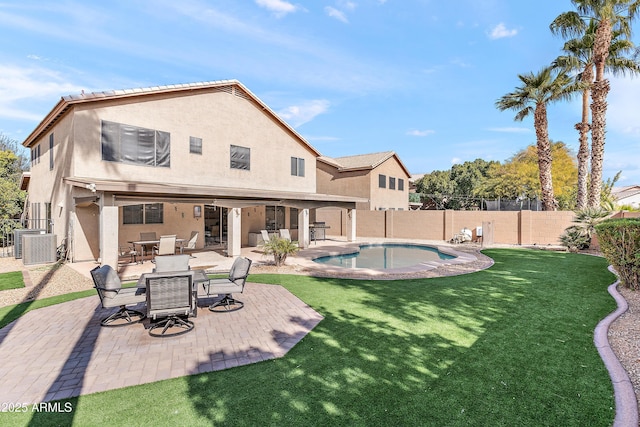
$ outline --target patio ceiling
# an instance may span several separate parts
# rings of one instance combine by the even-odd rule
[[[369,202],[364,198],[314,193],[309,193],[221,187],[191,185],[187,186],[180,185],[106,180],[95,180],[84,178],[69,178],[64,178],[64,183],[80,188],[102,193],[109,193],[113,195],[115,204],[120,206],[152,202],[197,203],[215,205],[230,208],[240,208],[256,206],[271,205],[294,207],[300,209],[309,209],[327,207],[336,207],[350,209],[354,209],[357,202]],[[77,201],[81,199],[86,200],[86,197],[80,197]]]

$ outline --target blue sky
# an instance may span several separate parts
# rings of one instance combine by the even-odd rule
[[[548,25],[558,14],[573,9],[570,0],[540,0],[534,3],[515,0],[304,0],[114,0],[104,1],[74,0],[0,1],[0,132],[21,142],[63,96],[76,93],[230,79],[238,79],[283,118],[323,154],[332,157],[395,150],[412,174],[448,169],[454,164],[479,158],[502,161],[535,141],[532,118],[516,123],[513,112],[499,112],[493,103],[520,84],[517,75],[539,70],[559,55],[563,40],[550,34]],[[613,79],[609,100],[607,144],[605,150],[605,178],[624,171],[619,185],[640,184],[640,78]],[[572,126],[581,119],[579,98],[572,102],[549,107],[549,136],[577,150],[577,133]]]

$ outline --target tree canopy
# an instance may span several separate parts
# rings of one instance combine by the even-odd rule
[[[541,198],[541,188],[539,180],[537,145],[531,145],[517,153],[503,164],[494,164],[488,172],[487,177],[482,183],[479,194],[486,198],[497,198],[497,197],[514,199],[521,198]],[[552,162],[551,169],[553,176],[553,191],[560,209],[574,209],[577,183],[577,166],[572,151],[562,142],[555,142],[550,142]]]
[[[481,200],[502,198],[511,199],[541,199],[541,189],[538,164],[537,144],[533,144],[521,150],[504,163],[480,159],[455,165],[448,171],[437,171],[427,174],[415,184],[417,192],[422,193],[425,200],[437,209],[467,209],[480,206]],[[559,209],[571,209],[575,208],[577,173],[577,165],[572,152],[564,143],[551,141],[552,172],[554,177],[553,188]]]
[[[19,188],[21,175],[27,166],[26,156],[21,155],[16,153],[19,147],[17,141],[11,139],[0,133],[0,219],[7,219],[18,218],[22,212],[26,196],[26,193]]]

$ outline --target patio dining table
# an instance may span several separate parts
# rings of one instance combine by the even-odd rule
[[[192,294],[193,292],[192,307],[192,317],[197,317],[197,302],[198,284],[207,284],[210,280],[205,271],[200,269],[196,269],[192,270],[189,270],[194,272]],[[137,286],[138,290],[137,294],[146,292],[146,275],[150,273],[143,273],[139,278],[137,282]]]
[[[155,246],[159,244],[161,240],[144,240],[128,241],[128,243],[133,244],[134,250],[138,250],[136,248],[138,245],[140,248],[141,260],[141,264],[144,260],[145,252],[145,247],[150,246]],[[181,238],[176,238],[176,247],[180,247],[180,253],[183,253],[184,244],[188,239]]]

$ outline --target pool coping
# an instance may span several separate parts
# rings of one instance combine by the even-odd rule
[[[326,277],[367,279],[384,280],[394,280],[407,278],[407,276],[418,277],[423,273],[442,267],[472,263],[479,260],[474,254],[457,250],[451,247],[437,244],[421,243],[406,241],[400,241],[386,242],[389,244],[415,246],[425,246],[433,248],[445,254],[455,256],[455,258],[421,262],[411,266],[389,269],[354,268],[335,266],[317,263],[313,260],[322,257],[344,255],[358,252],[361,246],[379,246],[383,243],[376,241],[360,241],[348,243],[340,242],[340,245],[324,246],[313,248],[307,248],[299,252],[292,261],[306,270],[308,274]]]

